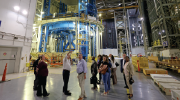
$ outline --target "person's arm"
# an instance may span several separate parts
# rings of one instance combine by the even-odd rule
[[[106,66],[108,65],[103,65],[103,67],[102,67],[97,71],[100,72],[108,67]]]
[[[84,79],[86,79],[87,67],[86,61],[84,59],[83,63],[84,73]]]
[[[129,67],[130,65],[130,73],[133,77],[134,72],[134,68],[132,63],[130,63]]]

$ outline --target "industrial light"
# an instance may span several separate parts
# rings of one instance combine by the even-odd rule
[[[162,30],[163,34],[165,31],[166,30]]]
[[[101,16],[101,14],[98,15]]]
[[[142,35],[143,37],[143,34]]]
[[[161,35],[161,32],[159,32],[159,35]]]
[[[131,25],[134,26],[134,24]]]
[[[102,33],[99,34],[102,35]]]
[[[119,5],[121,5],[120,2]]]
[[[19,11],[20,9],[20,7],[19,6],[15,6],[14,9],[15,11]]]
[[[133,29],[134,31],[134,28]]]
[[[27,11],[25,10],[24,10],[21,12],[25,15],[27,15]]]
[[[41,14],[44,14],[44,12],[41,12]]]
[[[142,16],[140,19],[141,20],[143,20]]]

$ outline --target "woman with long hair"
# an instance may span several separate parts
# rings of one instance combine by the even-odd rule
[[[111,75],[113,82],[113,84],[117,84],[117,82],[116,69],[115,60],[113,55],[111,55],[111,60],[112,66],[111,71]]]
[[[45,57],[43,54],[40,58],[39,65],[38,63],[37,69],[36,69],[39,82],[38,89],[37,90],[37,94],[35,95],[40,96],[42,96],[43,95],[44,97],[49,96],[50,93],[47,93],[46,88],[46,83],[48,74],[48,70],[47,65],[45,62]],[[42,92],[42,87],[43,89],[43,94]]]
[[[99,74],[100,72],[105,70],[106,71],[103,75],[104,89],[105,89],[104,93],[101,94],[104,95],[106,96],[109,90],[110,90],[108,86],[108,81],[109,73],[110,73],[108,69],[110,68],[108,68],[109,66],[108,67],[109,63],[108,56],[104,55],[103,58],[103,62],[98,70]],[[109,82],[109,84],[110,84],[110,83]]]

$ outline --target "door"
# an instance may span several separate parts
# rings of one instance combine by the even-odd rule
[[[17,48],[4,47],[0,47],[0,75],[2,75],[3,74],[6,63],[7,63],[7,73],[6,71],[7,74],[14,73],[15,64],[17,52]]]

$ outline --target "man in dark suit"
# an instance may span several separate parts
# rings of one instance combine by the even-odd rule
[[[38,55],[38,59],[33,63],[34,71],[35,78],[34,83],[34,88],[33,86],[34,90],[37,90],[38,85],[38,81],[36,69],[38,65],[38,63],[40,59],[40,55]]]
[[[123,75],[125,83],[125,87],[123,88],[128,88],[126,81],[126,78],[124,72],[124,68],[123,68],[126,62],[125,60],[126,54],[123,54],[123,59],[121,59],[121,66],[120,70],[121,68],[121,73],[123,73]]]

